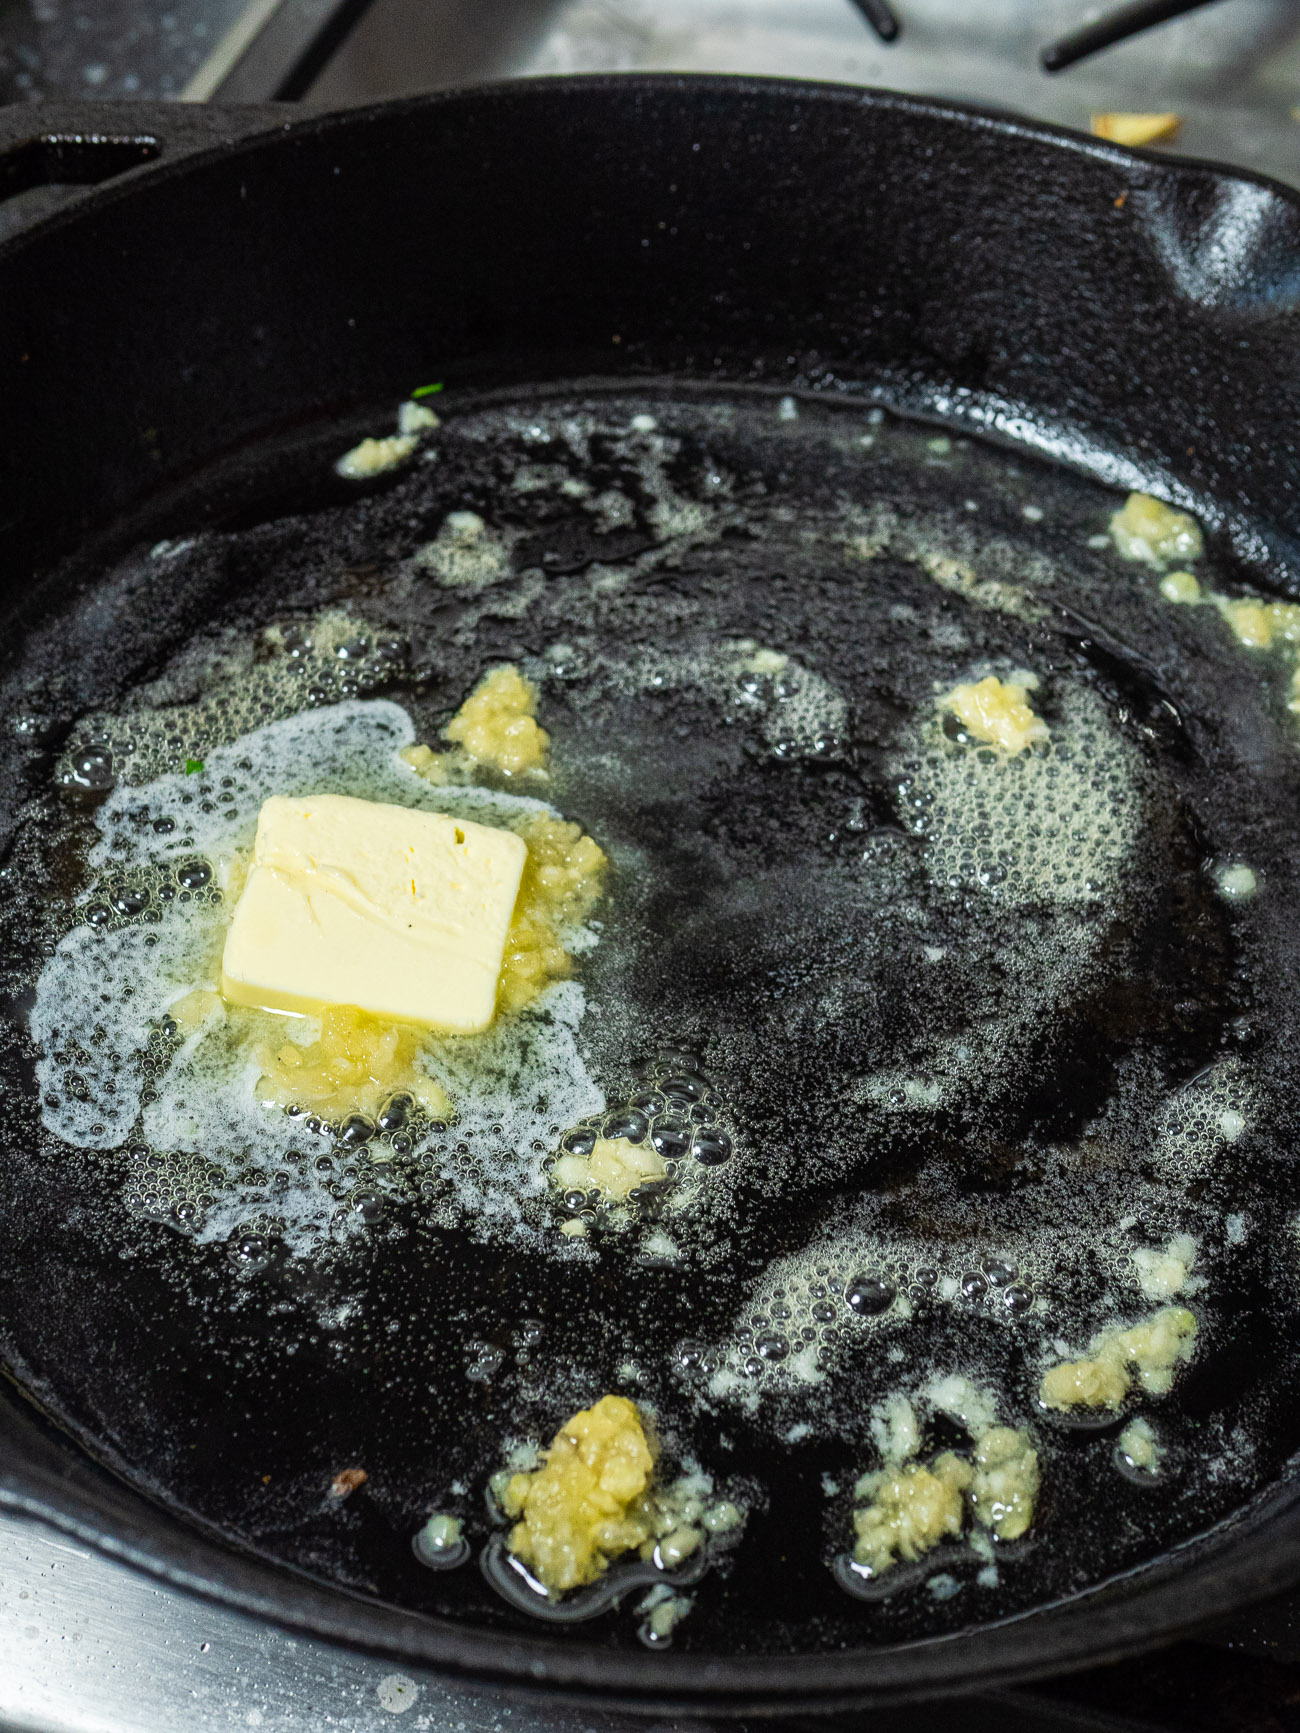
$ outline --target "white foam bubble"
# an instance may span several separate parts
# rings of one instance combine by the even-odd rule
[[[457,1211],[495,1237],[529,1233],[525,1202],[542,1198],[548,1188],[541,1161],[554,1144],[557,1131],[603,1109],[605,1096],[588,1072],[576,1039],[587,1002],[581,985],[573,981],[553,984],[529,1012],[498,1022],[484,1037],[436,1044],[427,1051],[426,1066],[456,1103],[457,1119],[442,1143],[443,1150],[468,1145],[459,1163],[443,1159],[441,1173],[450,1186]]]
[[[63,938],[38,980],[29,1029],[38,1050],[36,1069],[45,1126],[64,1142],[84,1148],[114,1149],[126,1142],[140,1112],[144,1078],[142,1061],[150,1036],[170,1004],[195,985],[211,984],[208,963],[217,929],[208,910],[178,911],[158,924],[105,931],[81,924]]]
[[[627,696],[688,689],[714,700],[728,721],[750,725],[776,758],[794,760],[823,757],[847,732],[848,702],[831,679],[785,652],[744,638],[679,650],[669,655],[650,646],[623,660],[602,659],[605,676]]]
[[[1152,1152],[1161,1169],[1173,1180],[1189,1180],[1210,1171],[1224,1147],[1236,1144],[1248,1129],[1257,1094],[1241,1061],[1231,1058],[1202,1073],[1168,1099],[1157,1116]]]
[[[923,1391],[923,1396],[934,1409],[958,1421],[973,1437],[977,1438],[997,1425],[998,1401],[993,1391],[977,1385],[962,1374],[948,1373],[932,1379]]]
[[[74,730],[57,769],[58,779],[71,786],[105,786],[105,780],[89,781],[78,763],[89,748],[102,776],[104,755],[110,760],[108,782],[139,786],[168,771],[201,773],[211,752],[272,721],[357,696],[393,676],[407,655],[403,640],[340,609],[328,609],[308,619],[272,624],[254,638],[229,628],[187,644],[157,678],[137,689],[123,711],[90,715]]]
[[[981,888],[1002,904],[1017,905],[1030,902],[1085,903],[1116,892],[1125,866],[1132,860],[1141,831],[1143,773],[1140,759],[1111,721],[1102,701],[1085,688],[1073,685],[1060,692],[1061,719],[1054,723],[1048,744],[1013,755],[948,740],[938,719],[926,718],[915,736],[919,750],[897,764],[900,810],[909,829],[925,839],[927,868],[938,883],[955,888]]]
[[[921,1437],[920,1425],[913,1405],[904,1395],[896,1393],[873,1407],[871,1419],[872,1435],[881,1456],[887,1462],[904,1462],[919,1452]]]
[[[203,1023],[174,1048],[159,1027],[168,1009],[196,989],[216,990],[229,907],[209,892],[185,905],[176,894],[175,867],[198,857],[212,862],[218,886],[238,856],[251,848],[261,802],[272,794],[345,793],[507,825],[522,823],[546,805],[533,799],[479,788],[440,788],[423,781],[397,754],[416,737],[409,715],[389,700],[352,700],[278,719],[209,752],[200,774],[169,772],[140,787],[116,787],[100,809],[101,836],[89,854],[101,882],[81,899],[82,909],[101,918],[112,909],[104,884],[168,885],[174,899],[114,928],[81,923],[63,937],[37,983],[31,1030],[37,1045],[44,1124],[65,1143],[109,1150],[136,1139],[150,1152],[128,1185],[127,1197],[149,1215],[167,1215],[186,1203],[189,1229],[205,1240],[226,1237],[255,1216],[302,1249],[348,1224],[350,1208],[328,1138],[256,1096],[258,1044],[313,1040],[317,1021],[241,1011],[226,1016],[217,1000]],[[587,1070],[577,1040],[586,1002],[580,984],[555,984],[526,1012],[500,1020],[484,1037],[427,1042],[423,1064],[450,1093],[458,1114],[451,1128],[421,1133],[407,1163],[438,1182],[438,1219],[467,1223],[479,1236],[552,1238],[541,1162],[563,1127],[603,1108],[605,1098]],[[351,1183],[387,1188],[391,1177],[377,1167]]]

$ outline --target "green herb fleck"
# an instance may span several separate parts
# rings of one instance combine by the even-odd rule
[[[205,767],[205,761],[193,758],[187,758],[185,764],[185,775],[190,775],[202,772]]]
[[[437,382],[418,387],[412,391],[411,396],[414,401],[441,392],[444,388],[443,382]]]

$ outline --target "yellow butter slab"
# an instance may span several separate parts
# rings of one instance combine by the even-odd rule
[[[279,1011],[316,1014],[326,1005],[350,1005],[379,1016],[452,1033],[475,1033],[489,1026],[493,1016],[504,947],[526,856],[525,842],[513,833],[445,816],[346,796],[323,795],[305,799],[271,798],[261,807],[252,864],[228,934],[223,957],[223,993],[229,1001]]]

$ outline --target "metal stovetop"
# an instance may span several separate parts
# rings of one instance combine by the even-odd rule
[[[876,41],[852,0],[379,0],[308,93],[307,101],[339,105],[493,78],[581,71],[687,70],[774,74],[873,84],[1005,107],[1080,128],[1100,109],[1174,109],[1185,117],[1175,151],[1225,160],[1300,183],[1300,6],[1293,0],[1225,0],[1051,79],[1037,68],[1037,49],[1096,10],[1083,0],[896,0],[904,34],[890,48]],[[614,1717],[531,1705],[300,1637],[165,1586],[25,1518],[0,1514],[0,1731],[15,1733],[217,1733],[254,1728],[270,1733],[436,1729],[441,1733],[622,1733],[633,1725]],[[1300,1601],[1284,1600],[1157,1656],[1028,1691],[871,1716],[872,1733],[961,1726],[963,1733],[1221,1727],[1266,1730],[1292,1726],[1300,1691]],[[277,0],[0,0],[0,102],[64,98],[266,96],[238,80],[256,78],[257,43]],[[309,20],[313,0],[279,0]]]
[[[1082,0],[893,0],[903,27],[898,41],[886,47],[850,0],[499,0],[502,30],[494,39],[482,31],[483,0],[447,0],[416,7],[424,21],[413,41],[397,26],[413,0],[377,0],[372,12],[312,91],[312,99],[343,103],[488,77],[610,70],[713,71],[809,78],[872,85],[1007,108],[1084,130],[1094,110],[1175,110],[1184,120],[1174,151],[1227,161],[1300,183],[1300,125],[1292,109],[1300,100],[1300,10],[1294,0],[1226,0],[1125,43],[1053,77],[1038,67],[1039,49],[1105,7]]]

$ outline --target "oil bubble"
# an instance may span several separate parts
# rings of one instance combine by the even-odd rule
[[[654,1062],[656,1068],[668,1072],[699,1074],[702,1062],[694,1052],[684,1048],[666,1048],[659,1051]]]
[[[691,1135],[687,1126],[674,1119],[662,1119],[655,1122],[651,1135],[651,1141],[656,1151],[666,1160],[678,1160],[685,1156],[691,1144]]]
[[[691,1142],[691,1152],[697,1161],[707,1166],[720,1165],[728,1160],[732,1152],[731,1140],[725,1132],[715,1128],[701,1128],[695,1132]]]
[[[413,1097],[406,1093],[394,1093],[385,1103],[378,1117],[377,1124],[380,1130],[388,1132],[401,1130],[406,1124],[414,1107]]]
[[[69,764],[68,780],[75,786],[95,792],[110,790],[114,782],[114,768],[111,753],[104,748],[90,747],[73,754]]]
[[[384,1216],[384,1199],[376,1192],[367,1190],[354,1193],[352,1200],[352,1208],[369,1226],[378,1223]]]
[[[688,1339],[679,1343],[676,1353],[677,1362],[684,1370],[706,1374],[712,1373],[714,1367],[709,1348],[703,1341]]]
[[[636,1144],[643,1141],[649,1129],[649,1122],[644,1113],[634,1110],[621,1110],[613,1113],[605,1119],[602,1130],[606,1139],[625,1139]]]
[[[681,1074],[666,1077],[659,1086],[670,1105],[681,1108],[688,1107],[698,1101],[705,1095],[707,1086],[700,1077]]]
[[[854,1279],[845,1292],[845,1301],[851,1311],[860,1316],[875,1316],[883,1313],[894,1303],[895,1289],[891,1282],[879,1275],[860,1275]]]

